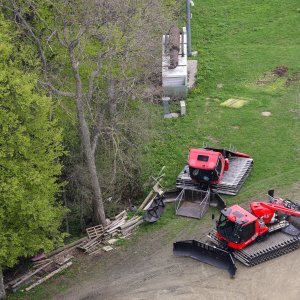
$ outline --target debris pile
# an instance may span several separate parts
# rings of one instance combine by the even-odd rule
[[[5,284],[5,289],[15,292],[23,287],[25,291],[29,291],[52,277],[58,273],[68,268],[73,264],[71,260],[75,257],[70,253],[78,245],[76,244],[69,248],[58,253],[52,255],[47,258],[44,257],[40,260],[35,261],[32,267],[29,271],[14,279],[10,281]],[[82,242],[82,238],[80,241]]]
[[[86,229],[87,236],[54,251],[47,257],[42,252],[42,255],[36,255],[37,259],[32,259],[33,264],[28,271],[10,281],[5,284],[5,289],[15,292],[20,289],[27,291],[29,291],[52,277],[58,273],[68,268],[72,265],[72,260],[74,256],[79,255],[78,249],[82,250],[89,255],[97,255],[103,251],[109,251],[113,249],[111,246],[119,240],[119,238],[125,238],[132,234],[134,229],[143,222],[142,217],[137,215],[128,220],[127,212],[124,209],[121,213],[114,217],[113,221],[108,220],[108,224],[105,228],[101,225],[94,226]]]
[[[5,289],[15,292],[20,289],[28,291],[39,285],[52,277],[58,273],[68,268],[72,265],[72,259],[82,253],[90,255],[97,255],[104,251],[106,252],[114,249],[112,246],[120,239],[126,238],[132,234],[135,229],[147,219],[137,214],[130,219],[125,209],[111,220],[107,219],[107,226],[98,225],[86,229],[87,236],[67,245],[55,250],[47,256],[43,253],[40,253],[31,259],[30,267],[23,268],[17,277],[12,279],[5,284]],[[144,210],[146,214],[155,214],[147,221],[151,222],[158,219],[164,208],[163,195],[162,187],[159,182],[165,174],[162,174],[164,166],[156,179],[154,177],[155,183],[151,191],[141,205],[139,209]],[[15,272],[14,277],[17,276]]]
[[[144,220],[150,223],[153,223],[157,221],[160,217],[164,211],[165,207],[165,198],[164,193],[165,193],[160,182],[165,175],[163,171],[165,167],[164,165],[156,178],[152,177],[153,181],[154,181],[154,185],[149,193],[145,199],[142,203],[139,208],[139,210],[144,210],[145,214],[144,215]]]
[[[100,254],[102,250],[107,251],[112,250],[112,247],[107,247],[115,242],[119,239],[112,239],[113,237],[124,238],[128,237],[137,226],[144,222],[143,221],[142,217],[137,215],[132,218],[128,220],[128,216],[126,210],[123,210],[121,213],[114,217],[113,221],[108,220],[108,224],[105,228],[101,225],[94,226],[86,229],[88,237],[88,239],[80,244],[78,248],[82,250],[89,255],[95,255]]]

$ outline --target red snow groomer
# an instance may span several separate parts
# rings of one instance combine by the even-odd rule
[[[204,186],[208,186],[219,193],[223,194],[236,195],[248,176],[253,166],[253,159],[247,154],[235,151],[232,151],[225,149],[205,147],[206,148],[194,149],[194,148],[189,151],[188,163],[179,175],[177,179],[176,186],[179,188],[198,188]]]
[[[274,190],[268,192],[269,198],[269,202],[251,202],[249,212],[238,205],[234,205],[221,211],[220,217],[216,224],[216,228],[208,234],[209,241],[215,246],[193,240],[174,243],[174,254],[180,256],[190,256],[199,260],[227,270],[234,277],[236,270],[233,257],[247,266],[253,266],[299,248],[300,234],[300,205],[292,201],[274,197]]]
[[[219,207],[221,209],[225,207],[225,203],[219,194],[236,195],[239,191],[250,173],[253,165],[253,159],[247,154],[235,151],[224,149],[207,147],[198,149],[190,149],[187,164],[178,176],[176,183],[176,187],[181,191],[176,202],[176,214],[191,217],[200,218],[204,215],[210,205]]]

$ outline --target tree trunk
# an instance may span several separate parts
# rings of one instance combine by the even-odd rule
[[[81,133],[81,142],[82,142],[87,164],[88,170],[90,174],[91,184],[93,191],[94,195],[93,202],[93,209],[94,219],[96,223],[106,226],[106,220],[104,210],[102,195],[98,177],[96,166],[95,158],[92,151],[89,128],[88,128],[86,120],[85,120],[83,108],[81,98],[80,100],[77,96],[76,100],[77,110],[79,120],[79,124]]]
[[[74,76],[76,84],[76,96],[75,98],[78,118],[79,122],[81,142],[82,143],[88,169],[90,176],[92,189],[93,189],[94,196],[92,200],[93,206],[93,210],[94,220],[97,224],[101,224],[106,227],[106,219],[104,209],[101,189],[97,172],[95,158],[92,149],[91,141],[90,132],[87,122],[86,122],[82,98],[83,98],[81,78],[80,77],[78,69],[78,63],[75,58],[74,53],[72,48],[69,48],[69,52],[70,54],[73,71]]]
[[[5,292],[3,279],[3,275],[1,265],[0,267],[0,299],[4,299],[6,295]]]

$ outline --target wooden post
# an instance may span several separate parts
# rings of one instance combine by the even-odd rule
[[[4,284],[3,279],[3,275],[1,265],[0,268],[0,299],[4,299],[6,295],[5,292]]]

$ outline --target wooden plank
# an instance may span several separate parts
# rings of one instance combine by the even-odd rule
[[[163,166],[158,175],[158,177],[161,177],[162,175],[163,170],[164,172],[165,167],[166,166]]]
[[[139,208],[140,210],[144,208],[147,204],[150,199],[151,199],[153,192],[157,192],[157,191],[161,192],[160,186],[161,187],[159,180],[160,181],[164,175],[162,173],[165,168],[165,166],[164,165],[159,173],[157,178],[152,177],[156,183],[154,185],[152,189],[147,196],[140,206]]]
[[[145,221],[143,220],[139,220],[138,222],[132,225],[131,226],[126,228],[122,230],[122,234],[128,236],[129,233],[132,233],[130,232]]]
[[[84,250],[85,252],[89,252],[91,251],[100,244],[104,242],[106,240],[110,238],[110,235],[106,233],[103,236],[97,237],[91,240],[87,243],[86,244],[81,246],[80,249]]]
[[[148,202],[151,197],[152,197],[153,191],[154,189],[154,191],[158,189],[160,187],[160,183],[159,182],[162,177],[162,173],[165,168],[165,166],[163,166],[160,171],[159,170],[158,176],[157,178],[153,178],[156,182],[154,186],[149,193],[141,205],[140,205],[139,209],[143,209]]]
[[[148,203],[144,208],[143,210],[145,211],[149,209],[149,208],[153,202],[157,195],[156,193],[154,196]]]
[[[50,259],[43,259],[43,260],[35,262],[33,266],[33,268],[37,268],[45,264],[50,261],[52,260]]]
[[[113,231],[118,229],[121,225],[126,224],[124,223],[126,222],[124,218],[123,220],[113,227],[107,230],[108,233],[112,233]]]
[[[131,220],[125,223],[124,225],[120,226],[122,230],[123,229],[127,228],[133,225],[138,222],[138,221],[142,219],[141,215],[140,217],[137,218],[133,220]]]
[[[98,249],[88,254],[89,255],[96,255],[102,252],[102,250],[103,249],[99,248]]]
[[[165,193],[164,192],[162,188],[158,186],[156,189],[155,185],[153,188],[154,192],[155,192],[161,196]]]
[[[128,214],[122,216],[122,217],[115,220],[108,226],[107,227],[108,229],[113,227],[117,224],[123,221],[124,220],[126,220],[128,218],[127,215]]]
[[[101,243],[97,244],[88,249],[87,249],[86,253],[90,254],[91,253],[97,250],[98,248],[99,250],[100,244]]]
[[[42,270],[54,262],[52,261],[51,261],[47,263],[33,272],[30,273],[25,276],[20,280],[13,285],[12,286],[13,289],[17,288],[17,287],[30,278],[34,275]]]
[[[63,265],[64,264],[68,261],[74,258],[75,257],[69,254],[65,255],[67,256],[64,256],[61,258],[56,259],[55,262],[56,263],[59,265]]]
[[[55,255],[68,249],[71,250],[71,248],[72,248],[76,246],[81,243],[83,243],[86,239],[87,241],[87,237],[84,237],[71,243],[57,249],[51,252],[48,256],[48,258],[49,258]]]
[[[110,225],[105,228],[106,231],[109,232],[110,232],[111,229],[116,228],[120,225],[125,223],[126,221],[127,216],[123,216],[122,219],[116,220],[110,224]]]
[[[127,214],[126,210],[124,210],[113,218],[115,219],[115,220],[120,218],[124,216],[126,214],[127,216]]]
[[[81,247],[81,248],[85,250],[91,247],[95,244],[98,244],[100,242],[98,238],[99,237],[97,237],[93,239]]]
[[[140,206],[139,209],[140,210],[144,208],[147,203],[148,203],[149,199],[151,199],[151,198],[153,195],[154,191],[152,190],[151,190]]]
[[[72,264],[72,262],[69,262],[67,263],[56,270],[50,273],[44,277],[40,279],[36,282],[25,289],[27,291],[28,291],[39,285],[55,275],[56,274],[71,266]]]

